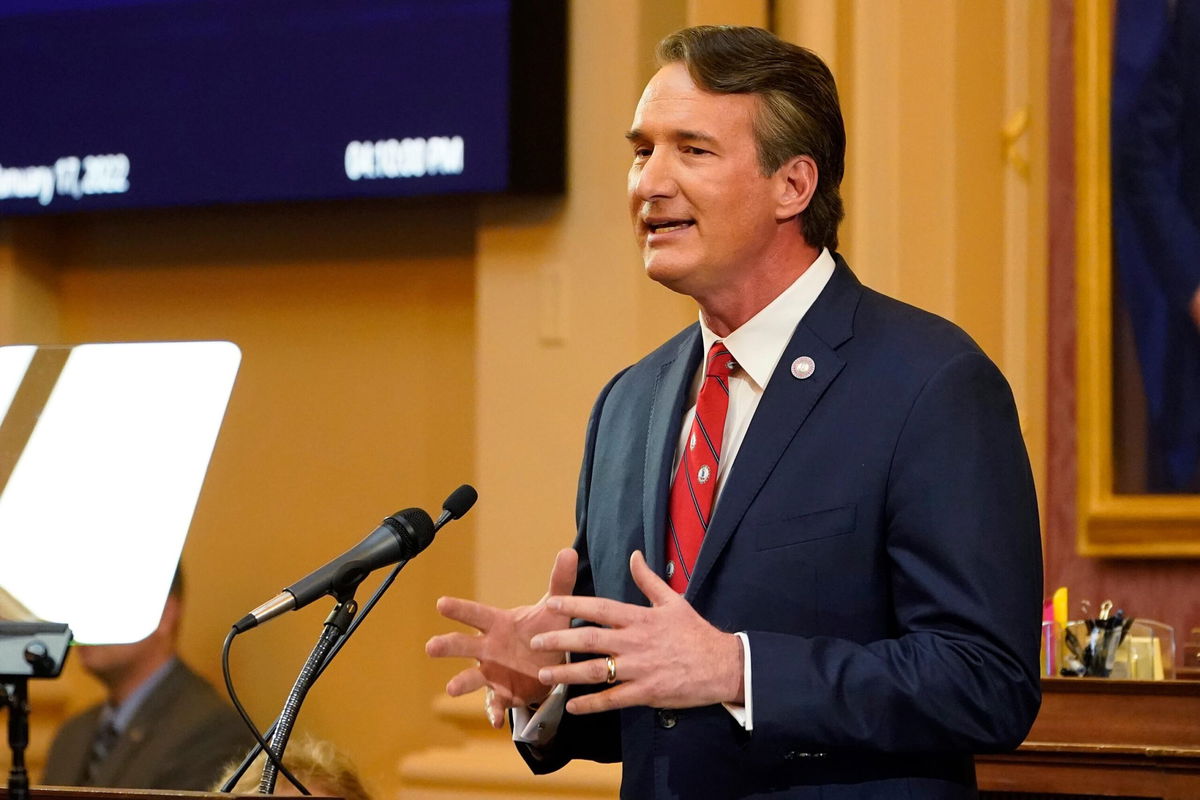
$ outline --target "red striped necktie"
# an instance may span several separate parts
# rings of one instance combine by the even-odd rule
[[[686,590],[710,519],[714,501],[722,442],[729,402],[729,375],[738,366],[723,342],[717,341],[710,348],[704,378],[699,391],[694,418],[670,492],[667,523],[667,576],[669,585],[681,594]]]

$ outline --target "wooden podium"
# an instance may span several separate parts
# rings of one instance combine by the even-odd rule
[[[71,787],[58,787],[32,786],[30,790],[30,800],[227,800],[234,797],[257,797],[260,795],[237,795],[208,792],[147,790]],[[4,784],[0,782],[0,800],[9,800],[8,792]],[[341,800],[337,798],[325,798],[312,794],[312,800]]]
[[[172,798],[196,800],[207,797],[211,800],[229,796],[216,793],[195,792],[96,788],[30,786],[30,799],[38,798],[42,800],[134,800],[168,800]],[[7,788],[0,784],[0,800],[10,800]]]
[[[1085,800],[1112,798],[1147,800],[1200,800],[1200,680],[1149,682],[1052,678],[1043,680],[1043,707],[1025,743],[1013,754],[977,756],[976,761],[981,800],[1048,800],[1057,797]],[[407,759],[406,788],[417,796],[490,797],[464,775],[460,764],[443,775],[426,775],[432,758],[418,755]],[[213,793],[47,787],[32,787],[32,800],[216,800],[232,796]],[[492,736],[511,768],[520,770],[544,798],[578,796],[578,792],[542,779],[541,785],[512,759],[511,745]],[[483,719],[472,704],[472,720]],[[8,800],[7,790],[0,788],[0,800]],[[607,785],[615,797],[616,780]]]
[[[976,757],[980,797],[1049,798],[1060,796],[1085,799],[1111,797],[1162,800],[1200,800],[1200,681],[1146,682],[1075,678],[1043,678],[1043,706],[1027,739],[1015,753]]]

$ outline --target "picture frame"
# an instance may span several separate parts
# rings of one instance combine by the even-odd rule
[[[1084,556],[1161,558],[1200,557],[1200,494],[1132,494],[1115,492],[1114,377],[1120,367],[1115,360],[1113,321],[1114,283],[1110,132],[1111,85],[1114,20],[1112,3],[1081,0],[1075,4],[1076,262],[1077,454],[1077,551]]]

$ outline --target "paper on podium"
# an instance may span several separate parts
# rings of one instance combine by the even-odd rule
[[[240,350],[230,342],[161,342],[76,345],[72,347],[0,346],[0,616],[69,623],[78,643],[121,643],[141,640],[156,628],[188,530],[240,361]]]

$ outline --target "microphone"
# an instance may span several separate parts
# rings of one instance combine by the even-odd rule
[[[411,523],[410,514],[416,516],[422,526],[429,525],[429,533],[417,538],[417,553],[427,547],[436,532],[450,521],[459,519],[472,508],[478,497],[477,491],[471,486],[464,484],[452,492],[443,503],[443,510],[436,523],[432,522],[427,514],[419,509],[410,509],[400,512],[388,519],[398,522]],[[313,680],[319,677],[351,636],[370,613],[396,576],[397,568],[381,584],[364,606],[361,612],[350,624],[343,638],[336,642],[319,667]],[[287,605],[289,599],[283,599],[284,607],[268,615],[263,609],[288,595],[286,591],[237,622],[226,641],[227,646],[233,636],[291,608],[299,607]],[[265,743],[261,741],[254,746],[222,787],[222,791],[229,791],[263,749]],[[277,719],[265,736],[270,737],[274,735],[281,720]],[[226,663],[226,680],[231,697],[238,706],[228,675]],[[417,525],[413,523],[414,532],[424,532],[424,527],[417,531]],[[370,540],[377,531],[366,538]]]
[[[335,595],[341,590],[357,585],[371,572],[381,567],[410,559],[422,551],[432,542],[436,528],[428,513],[418,508],[408,508],[384,519],[380,526],[350,550],[296,582],[234,623],[234,630],[241,633],[288,611],[299,609],[327,594]],[[467,510],[474,501],[475,492],[471,488],[471,496],[459,516]],[[456,507],[445,510],[453,520]],[[450,498],[462,491],[462,486]]]
[[[442,506],[443,510],[434,524],[434,532],[438,531],[449,521],[458,520],[467,513],[478,499],[478,494],[475,488],[467,484],[463,484],[456,489],[447,497]]]

